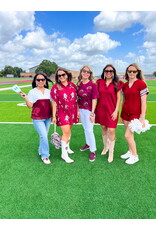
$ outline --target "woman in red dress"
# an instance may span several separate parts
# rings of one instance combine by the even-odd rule
[[[120,103],[121,93],[121,87],[122,89],[124,82],[120,81],[117,75],[116,70],[113,65],[109,64],[107,65],[106,65],[102,72],[101,79],[98,79],[97,82],[99,93],[99,97],[96,108],[95,113],[95,122],[100,124],[102,128],[102,135],[104,144],[104,148],[101,154],[101,155],[105,155],[108,151],[109,149],[109,153],[108,162],[112,162],[113,160],[114,148],[116,136],[115,135],[115,129],[117,125],[118,119],[118,112]]]
[[[69,145],[71,133],[71,129],[72,125],[78,122],[78,113],[77,108],[78,110],[77,99],[77,91],[76,86],[75,84],[71,82],[72,78],[72,74],[67,71],[66,69],[62,68],[58,68],[56,72],[55,77],[56,84],[52,87],[51,92],[51,96],[53,100],[53,123],[56,124],[61,127],[63,133],[61,142],[62,146],[62,156],[61,154],[62,159],[66,161],[68,163],[70,163],[75,162],[68,156],[68,152],[70,154],[75,153],[70,149]]]
[[[146,84],[144,81],[143,74],[141,70],[137,64],[135,63],[134,63],[129,65],[126,69],[125,75],[125,79],[128,81],[124,84],[123,91],[123,93],[124,97],[122,109],[121,116],[122,121],[126,128],[125,137],[128,143],[129,149],[129,151],[125,154],[121,155],[122,160],[123,159],[128,159],[124,162],[128,164],[133,164],[139,161],[139,158],[137,153],[136,144],[134,138],[134,134],[130,129],[128,125],[131,120],[135,119],[139,119],[143,126],[145,125],[145,119],[146,107],[147,95],[149,92]]]

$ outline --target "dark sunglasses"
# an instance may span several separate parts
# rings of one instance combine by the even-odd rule
[[[133,73],[137,73],[139,71],[135,70],[129,70],[126,72],[131,73],[132,72]]]
[[[56,75],[59,77],[59,78],[63,76],[63,77],[67,74],[65,73],[61,74]]]
[[[85,73],[91,74],[93,72],[89,71],[88,71],[84,69],[83,68],[82,72]]]
[[[105,73],[110,73],[108,72],[112,73],[115,71],[113,70],[104,70]]]
[[[40,81],[45,81],[45,78],[43,79],[44,78],[40,79],[39,78],[35,80],[39,82]]]

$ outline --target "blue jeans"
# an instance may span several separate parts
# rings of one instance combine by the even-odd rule
[[[48,133],[50,126],[51,122],[51,118],[47,119],[41,119],[39,120],[33,119],[33,124],[35,128],[39,135],[40,139],[40,143],[38,151],[39,151],[39,155],[41,155],[41,158],[46,159],[44,158],[49,158],[50,154],[49,153],[49,148]]]
[[[94,123],[93,124],[90,120],[90,113],[92,113],[88,110],[84,109],[80,109],[80,118],[82,122],[82,127],[83,125],[86,141],[86,145],[87,143],[90,147],[90,151],[93,152],[97,151],[96,150],[96,145],[94,133],[93,131]]]

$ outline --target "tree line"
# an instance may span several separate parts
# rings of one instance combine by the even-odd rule
[[[58,67],[58,65],[54,62],[50,62],[52,61],[46,59],[44,60],[40,63],[35,71],[35,73],[40,72],[44,73],[48,76],[49,76],[55,73]],[[25,73],[26,71],[21,68],[17,67],[11,67],[13,66],[6,65],[0,72],[0,77],[5,77],[9,74],[13,75],[15,77],[20,77],[20,73]],[[154,77],[156,77],[156,71],[154,71],[153,74]]]
[[[58,66],[55,62],[51,62],[51,61],[44,59],[46,60],[44,60],[40,63],[35,71],[35,73],[40,72],[44,73],[48,76],[49,76],[56,72],[56,70],[58,67]],[[20,77],[21,72],[22,73],[25,73],[26,71],[21,68],[17,67],[13,67],[9,65],[6,65],[0,72],[0,77],[6,77],[8,75],[13,75],[15,77]]]

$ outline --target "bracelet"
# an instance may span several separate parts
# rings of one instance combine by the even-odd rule
[[[138,118],[141,120],[145,120],[146,119],[142,117]]]
[[[51,117],[54,118],[56,118],[56,116]]]

